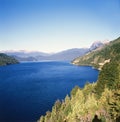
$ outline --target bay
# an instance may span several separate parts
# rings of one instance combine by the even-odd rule
[[[51,110],[51,109],[57,99],[61,99],[60,100],[64,99],[67,94],[69,95],[71,90],[77,85],[83,88],[85,84],[87,81],[91,82],[91,83],[96,81],[98,76],[99,71],[88,66],[77,66],[73,65],[68,62],[66,62],[48,61],[50,62],[36,62],[24,63],[0,67],[0,122],[35,122],[38,120],[41,115],[45,115],[46,110]]]

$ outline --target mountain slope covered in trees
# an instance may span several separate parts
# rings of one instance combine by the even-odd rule
[[[6,65],[15,64],[19,62],[14,58],[5,54],[1,53],[0,54],[0,66]]]
[[[75,59],[74,59],[72,63],[76,65],[88,65],[93,66],[97,68],[100,68],[101,69],[103,65],[111,60],[115,60],[113,59],[116,58],[120,57],[119,51],[120,53],[120,37],[116,39],[117,40],[112,41],[101,48],[95,50],[89,53],[88,53],[85,55],[81,57],[79,57]]]
[[[110,61],[105,63],[100,71],[98,79],[96,83],[91,83],[93,84],[88,83],[82,89],[77,86],[72,90],[70,96],[67,95],[65,99],[63,101],[57,100],[52,108],[52,111],[47,111],[45,116],[41,116],[39,121],[37,122],[92,122],[96,121],[101,122],[120,122],[120,49],[119,51],[120,38],[118,38],[118,39],[112,42],[107,46],[104,47],[103,50],[101,48],[101,52],[99,49],[100,56],[105,60],[111,59],[110,60]],[[103,51],[106,49],[108,57],[106,59],[103,52]],[[96,55],[98,56],[98,52],[93,59],[94,61]],[[98,65],[98,64],[97,60],[95,63],[97,63],[94,65]],[[88,55],[92,55],[93,56],[93,52]],[[107,48],[111,48],[111,52],[109,49]],[[92,62],[88,62],[89,65]]]

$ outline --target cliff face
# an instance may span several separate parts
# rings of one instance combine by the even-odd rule
[[[102,65],[98,63],[104,63],[99,74],[99,76],[97,82],[92,84],[88,83],[87,83],[83,89],[82,89],[77,86],[72,90],[70,96],[67,95],[63,101],[57,100],[52,108],[52,111],[47,111],[45,116],[41,116],[39,121],[37,122],[92,122],[96,121],[105,122],[119,122],[120,120],[120,50],[119,46],[120,42],[120,38],[118,38],[118,39],[112,42],[107,46],[96,52],[92,52],[92,53],[87,55],[92,55],[93,57],[86,63],[83,64],[86,65],[92,65],[97,63],[98,67],[100,65]],[[97,61],[93,63],[89,62],[90,61],[94,62],[99,54],[100,58],[104,59],[102,60],[97,60]],[[81,58],[79,63],[76,64],[81,65]],[[83,60],[85,60],[91,58],[86,56],[86,59]],[[106,56],[104,55],[109,54]],[[105,51],[106,49],[107,53]],[[84,58],[83,56],[82,59]]]
[[[2,53],[0,53],[0,66],[8,65],[13,64],[19,63],[16,59],[12,57]]]

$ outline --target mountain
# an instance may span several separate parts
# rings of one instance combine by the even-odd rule
[[[59,52],[49,56],[49,59],[54,60],[67,60],[71,61],[71,60],[75,59],[75,58],[80,56],[80,57],[84,55],[89,52],[91,52],[91,51],[103,46],[105,44],[103,42],[97,41],[98,42],[94,42],[90,47],[91,48],[76,48],[70,49],[63,51]]]
[[[50,54],[42,52],[36,51],[32,51],[20,50],[16,51],[12,50],[9,50],[5,51],[0,51],[1,52],[6,54],[10,56],[12,56],[19,61],[38,61],[39,57],[42,57],[42,60],[47,56],[51,55]]]
[[[91,51],[103,46],[104,44],[104,43],[100,41],[98,41],[94,42],[90,47],[89,50]]]
[[[81,57],[79,57],[73,60],[72,63],[76,65],[88,65],[93,66],[97,68],[101,69],[104,64],[110,62],[110,60],[114,60],[115,57],[119,58],[119,53],[117,52],[120,52],[120,37],[116,39],[117,40],[112,41],[109,43],[108,43],[101,47],[96,49],[96,50],[91,51],[93,52],[88,53],[85,55]]]
[[[37,59],[33,57],[23,57],[13,56],[16,60],[21,61],[37,61]]]
[[[70,96],[67,95],[63,101],[57,100],[51,110],[52,111],[47,111],[45,116],[41,116],[38,122],[120,122],[120,38],[117,39],[113,41],[112,41],[107,45],[88,54],[80,58],[77,58],[81,61],[80,62],[78,60],[78,65],[81,65],[80,63],[82,62],[82,66],[83,64],[83,57],[86,61],[84,65],[99,65],[99,60],[97,60],[98,58],[103,59],[104,64],[99,74],[98,79],[96,83],[90,83],[88,82],[81,90],[81,88],[77,86],[71,91]],[[90,62],[93,61],[95,60],[94,64]],[[109,60],[109,61],[105,63],[105,60]],[[89,56],[92,56],[91,60],[89,60],[91,57]]]
[[[76,48],[70,49],[55,53],[51,54],[47,53],[34,51],[32,52],[33,51],[29,52],[24,50],[16,51],[3,51],[1,52],[8,54],[6,55],[12,56],[18,60],[21,61],[34,61],[49,60],[54,60],[58,61],[62,60],[61,61],[65,60],[70,61],[76,58],[77,57],[85,55],[87,53],[93,51],[91,50],[95,50],[95,49],[104,45],[103,43],[99,41],[100,42],[96,42],[92,44],[90,48]]]
[[[23,50],[21,51],[2,51],[8,55],[12,56],[18,60],[21,61],[34,61],[49,60],[70,60],[70,61],[79,56],[81,56],[88,52],[90,50],[87,48],[83,48],[77,49],[79,48],[73,48],[75,49],[70,49],[56,53],[52,54],[40,52],[27,52]]]
[[[46,60],[66,60],[70,61],[74,59],[76,57],[81,56],[88,52],[90,50],[87,48],[72,48],[74,49],[70,49],[59,52],[46,57]]]
[[[0,54],[0,66],[8,65],[13,64],[15,64],[19,62],[14,58],[5,54],[1,53]]]
[[[8,55],[16,56],[21,57],[34,57],[39,55],[44,56],[48,56],[50,54],[46,53],[37,51],[32,51],[20,50],[16,51],[12,50],[9,50],[5,51],[0,51]]]

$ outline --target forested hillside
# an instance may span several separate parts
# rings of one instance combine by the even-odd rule
[[[14,58],[5,54],[1,53],[0,54],[0,66],[6,65],[15,64],[19,62]]]
[[[86,84],[84,88],[80,88],[77,86],[72,90],[70,96],[67,95],[65,99],[63,101],[57,100],[52,108],[52,111],[47,111],[45,116],[41,116],[39,121],[37,122],[120,122],[120,47],[120,38],[118,38],[118,39],[112,42],[107,46],[106,46],[102,49],[95,52],[90,53],[89,56],[93,56],[91,58],[89,57],[87,61],[89,62],[84,64],[89,65],[98,65],[99,61],[98,59],[101,59],[100,62],[110,59],[109,62],[104,63],[104,64],[101,68],[97,82],[92,84],[88,83]],[[83,66],[83,60],[83,56],[78,64]],[[91,61],[96,61],[92,64]],[[82,63],[82,64],[80,64],[81,61]],[[96,55],[97,56],[97,60],[96,57]]]
[[[114,60],[114,58],[119,58],[120,56],[119,51],[120,53],[120,37],[116,39],[117,40],[112,41],[108,44],[107,44],[103,47],[95,50],[90,53],[87,54],[81,57],[79,57],[75,59],[74,59],[72,63],[76,65],[88,65],[93,66],[97,68],[101,69],[103,65],[111,60]]]

